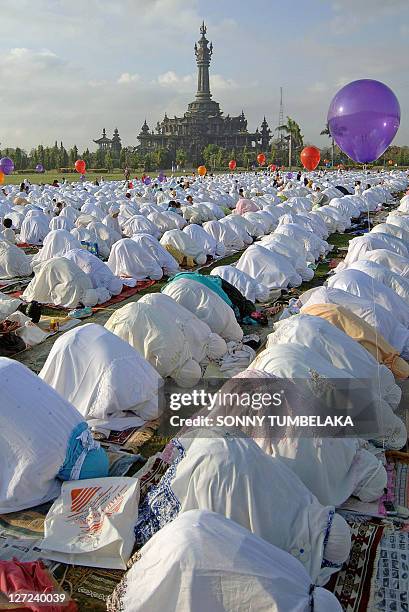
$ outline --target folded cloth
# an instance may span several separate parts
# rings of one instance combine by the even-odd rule
[[[68,442],[68,446],[65,460],[63,465],[58,472],[58,477],[62,480],[73,480],[94,478],[107,476],[109,469],[109,461],[107,456],[105,450],[101,448],[99,443],[94,440],[90,431],[86,423],[82,422],[75,427]]]

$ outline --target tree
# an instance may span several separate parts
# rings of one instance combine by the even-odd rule
[[[76,161],[78,160],[78,149],[75,144],[74,147],[70,149],[69,154],[69,164],[70,166],[74,166]]]
[[[185,168],[187,161],[187,154],[185,150],[180,148],[176,150],[176,162],[182,169]]]
[[[104,167],[108,169],[108,170],[112,170],[114,165],[113,163],[113,159],[110,151],[108,151],[105,153],[104,160]]]
[[[291,143],[291,155],[290,166],[292,164],[293,153],[300,151],[303,146],[303,136],[299,124],[294,120],[291,117],[287,116],[287,123],[283,125],[277,127],[277,130],[285,132],[289,137],[289,148]]]
[[[206,165],[213,168],[214,170],[215,165],[216,157],[219,151],[219,147],[215,144],[209,144],[203,149],[202,153],[203,159]]]
[[[328,121],[325,128],[320,132],[320,135],[327,135],[331,140],[331,159],[332,167],[334,167],[335,147],[335,142],[332,136],[330,131]]]
[[[167,149],[163,148],[158,148],[153,154],[153,159],[156,165],[156,168],[160,170],[160,169],[164,169],[170,166],[169,152]]]

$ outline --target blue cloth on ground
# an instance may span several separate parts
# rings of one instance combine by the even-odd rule
[[[90,440],[91,433],[85,421],[80,423],[75,427],[70,436],[67,447],[66,457],[63,465],[56,476],[61,480],[86,479],[107,476],[109,471],[109,462],[108,457],[105,451],[96,441]],[[82,462],[80,466],[76,465],[78,461]],[[79,474],[75,475],[79,468]],[[84,453],[84,457],[81,458]]]
[[[203,275],[196,272],[182,272],[177,274],[169,280],[168,284],[180,278],[187,278],[201,283],[218,294],[220,298],[224,301],[234,310],[232,302],[226,293],[222,288],[222,281],[221,277],[217,276]]]

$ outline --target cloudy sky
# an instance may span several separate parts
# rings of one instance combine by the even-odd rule
[[[19,146],[27,149],[39,143],[46,145],[62,139],[66,146],[91,147],[104,126],[110,135],[117,126],[125,146],[137,144],[136,137],[145,118],[152,128],[165,112],[170,116],[183,114],[196,89],[196,67],[192,50],[203,18],[208,26],[208,37],[214,44],[211,78],[213,98],[220,102],[225,113],[238,114],[244,109],[251,130],[258,127],[265,113],[271,128],[278,126],[279,88],[283,85],[285,113],[299,121],[307,142],[325,146],[328,140],[318,135],[324,126],[330,100],[340,86],[356,78],[375,78],[383,81],[394,90],[401,104],[402,118],[395,144],[409,144],[409,4],[408,0],[259,0],[251,2],[232,0],[85,0],[81,3],[70,0],[0,0],[1,16],[0,60],[1,148]]]

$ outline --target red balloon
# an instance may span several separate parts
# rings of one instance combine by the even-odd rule
[[[270,170],[273,172],[275,172],[277,167],[276,166],[275,164],[271,164],[270,166]]]
[[[75,162],[75,168],[78,173],[83,174],[85,173],[86,166],[86,162],[85,161],[80,159]]]
[[[229,163],[229,168],[230,170],[234,170],[236,168],[237,164],[236,160],[231,160]]]
[[[308,146],[303,149],[300,156],[303,165],[306,170],[313,171],[317,167],[320,161],[320,151],[317,147],[313,146]]]
[[[259,153],[257,156],[257,161],[259,165],[263,165],[265,163],[266,159],[266,157],[264,153]]]

